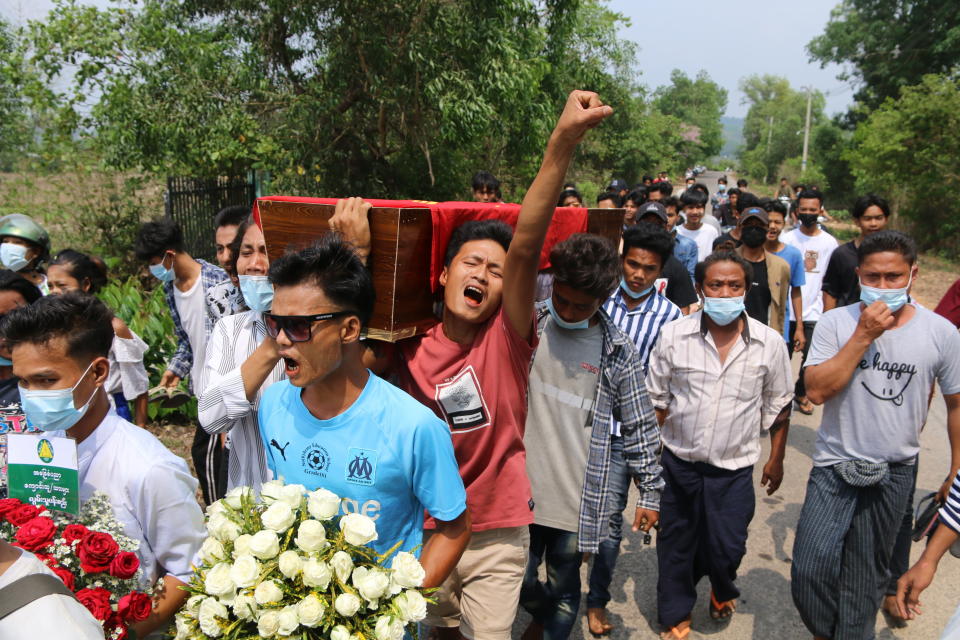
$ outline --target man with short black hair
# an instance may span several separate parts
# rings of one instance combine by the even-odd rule
[[[770,455],[760,481],[770,495],[779,488],[782,478],[791,401],[789,364],[780,333],[745,314],[744,297],[750,287],[752,266],[735,252],[717,252],[696,265],[696,283],[705,303],[702,311],[665,325],[650,357],[647,387],[662,428],[663,451],[661,461],[665,483],[661,499],[661,516],[657,545],[659,571],[657,591],[658,618],[666,640],[688,636],[698,581],[707,574],[711,583],[710,614],[716,620],[728,619],[735,611],[739,590],[735,584],[736,572],[745,551],[747,530],[754,513],[753,466],[761,456],[760,435],[771,432]]]
[[[26,419],[57,436],[76,440],[80,499],[87,502],[97,491],[109,496],[113,511],[125,534],[140,544],[136,552],[143,572],[140,585],[147,587],[162,579],[162,587],[148,619],[132,627],[140,638],[166,626],[189,595],[183,589],[193,576],[192,562],[205,538],[204,518],[195,496],[197,484],[184,461],[169,451],[155,436],[119,417],[112,409],[104,387],[110,370],[108,356],[114,337],[111,312],[101,301],[90,295],[70,292],[55,296],[49,296],[6,313],[1,336],[10,346]]]
[[[233,261],[230,248],[236,237],[237,230],[241,224],[251,213],[250,207],[239,205],[233,205],[221,209],[217,214],[214,220],[216,256],[219,266],[227,272],[236,285],[236,275],[232,270]]]
[[[272,475],[311,489],[326,488],[342,498],[343,513],[361,513],[378,519],[378,538],[371,545],[380,554],[399,544],[399,549],[414,552],[420,547],[425,509],[436,520],[437,530],[423,547],[422,556],[428,587],[438,587],[455,566],[470,538],[470,517],[466,509],[465,494],[446,426],[435,415],[404,392],[367,370],[363,363],[360,335],[372,312],[375,296],[371,275],[353,249],[337,233],[326,234],[311,248],[285,255],[271,265],[269,275],[275,291],[270,312],[263,314],[267,335],[274,340],[287,378],[270,386],[262,395],[258,412],[260,434]]]
[[[637,223],[638,219],[636,215],[640,206],[647,202],[647,193],[646,189],[636,188],[626,195],[623,202],[623,208],[625,209],[623,225],[624,229],[628,228]]]
[[[861,285],[861,302],[830,310],[822,315],[814,333],[805,375],[806,391],[811,401],[825,406],[816,441],[810,477],[796,532],[791,573],[792,596],[803,621],[815,638],[872,638],[877,614],[890,574],[892,553],[914,487],[920,432],[927,418],[931,388],[938,383],[947,408],[947,427],[951,451],[951,469],[939,493],[945,496],[960,465],[960,358],[960,335],[945,318],[910,302],[910,289],[918,274],[916,245],[907,235],[894,231],[881,231],[864,238],[858,249],[858,275]]]
[[[618,329],[601,307],[621,277],[615,249],[606,239],[588,234],[577,234],[553,247],[549,258],[554,272],[553,295],[537,307],[539,342],[530,370],[530,387],[524,441],[527,452],[527,469],[536,506],[530,532],[530,556],[521,593],[521,604],[534,616],[528,634],[558,640],[567,638],[577,620],[580,597],[580,565],[585,553],[596,553],[606,533],[605,523],[611,518],[610,481],[614,461],[611,425],[615,414],[622,420],[619,431],[629,473],[640,491],[633,529],[647,531],[656,523],[661,482],[656,450],[659,443],[659,429],[643,384],[643,374],[639,357],[629,337]],[[547,584],[538,581],[538,567],[546,560]]]
[[[788,347],[788,351],[802,351],[806,348],[807,340],[804,324],[795,319],[803,317],[802,300],[802,288],[805,283],[805,272],[802,253],[796,248],[781,241],[780,236],[786,222],[787,209],[785,203],[778,201],[769,201],[766,206],[769,222],[769,229],[764,247],[768,253],[778,256],[786,262],[790,269],[790,303],[784,327],[784,337]]]
[[[178,343],[177,348],[161,378],[160,385],[172,390],[177,388],[182,378],[190,376],[189,384],[195,396],[199,396],[203,390],[203,372],[206,356],[206,348],[216,322],[221,318],[239,311],[243,307],[238,291],[224,270],[199,259],[194,259],[185,249],[182,233],[178,224],[172,220],[164,218],[142,224],[138,232],[134,249],[137,259],[147,264],[152,275],[162,283]],[[210,504],[224,495],[226,490],[226,455],[219,437],[212,437],[197,425],[191,452],[206,503]]]
[[[609,191],[600,193],[597,197],[597,208],[607,208],[611,209],[622,208],[623,204],[621,196],[617,192]]]
[[[686,219],[685,224],[677,229],[678,235],[686,237],[694,241],[698,248],[698,261],[702,261],[713,251],[712,242],[720,235],[713,227],[703,224],[704,210],[707,200],[707,196],[698,190],[688,190],[682,194],[680,200],[683,214]]]
[[[799,226],[783,236],[784,243],[798,249],[803,257],[805,272],[805,283],[801,289],[802,295],[803,316],[801,320],[805,337],[805,347],[802,352],[801,368],[796,383],[795,390],[797,409],[807,415],[812,415],[813,407],[807,398],[804,380],[804,368],[815,328],[824,310],[824,297],[821,290],[823,279],[829,263],[837,248],[837,240],[819,227],[818,219],[823,197],[820,191],[806,190],[801,192],[797,202]]]
[[[748,182],[745,178],[741,178],[737,180],[737,188],[742,192],[748,191]]]
[[[656,283],[657,291],[661,293],[681,309],[684,314],[689,313],[691,305],[697,303],[697,298],[692,282],[691,274],[678,258],[676,254],[676,247],[681,241],[687,245],[682,250],[686,255],[688,262],[695,253],[696,246],[691,239],[674,234],[674,255],[669,256],[662,267],[661,274]],[[669,226],[669,221],[665,208],[658,202],[651,202],[640,206],[638,223],[645,223],[667,230]],[[689,245],[693,244],[692,250]]]
[[[794,193],[786,177],[782,177],[776,194],[776,198],[787,198],[792,200]]]
[[[650,353],[664,325],[682,317],[680,309],[657,290],[656,284],[660,278],[664,264],[673,257],[673,240],[669,233],[660,227],[644,222],[624,232],[621,260],[622,275],[618,287],[604,304],[603,309],[613,322],[631,339],[637,351],[645,375]],[[609,477],[610,498],[614,505],[609,521],[609,537],[602,541],[594,557],[589,577],[589,591],[587,599],[589,629],[594,635],[602,635],[614,629],[606,616],[606,607],[611,598],[609,591],[622,540],[623,514],[627,501],[630,477],[624,452],[624,441],[619,422],[615,419],[611,425],[611,451]]]
[[[472,181],[472,192],[474,201],[481,202],[497,202],[501,200],[500,182],[494,175],[487,171],[481,170],[474,174]]]
[[[664,180],[653,183],[648,191],[648,201],[658,201],[670,197],[673,192],[673,188],[671,184],[665,180]]]
[[[719,213],[718,208],[727,203],[729,199],[729,195],[727,192],[727,180],[726,176],[720,176],[717,181],[717,191],[710,199],[713,216],[719,219]]]
[[[837,307],[846,306],[859,300],[860,290],[856,270],[858,264],[857,249],[866,237],[886,228],[891,212],[889,204],[883,197],[873,194],[865,194],[856,200],[852,209],[853,220],[859,231],[859,236],[840,246],[831,254],[822,279],[822,299],[824,312]]]

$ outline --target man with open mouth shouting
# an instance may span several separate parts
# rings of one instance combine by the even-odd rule
[[[377,520],[378,536],[371,545],[380,554],[394,548],[419,554],[426,572],[424,587],[438,587],[456,563],[471,534],[463,487],[447,428],[436,416],[407,394],[364,368],[359,336],[372,311],[374,300],[372,277],[350,245],[338,233],[324,235],[314,246],[282,257],[271,265],[268,276],[275,290],[269,312],[262,314],[267,336],[274,340],[287,380],[274,383],[262,395],[258,412],[260,433],[271,474],[311,490],[325,488],[341,498],[341,512],[362,514]],[[438,534],[420,548],[425,510],[437,520]],[[353,199],[351,208],[362,204]]]
[[[522,204],[515,232],[500,221],[471,221],[457,228],[449,241],[440,283],[444,288],[443,321],[422,336],[400,343],[390,357],[368,353],[370,367],[383,367],[392,362],[401,387],[447,422],[466,491],[473,531],[468,549],[436,596],[437,604],[429,607],[427,623],[437,628],[440,639],[467,637],[473,640],[508,640],[517,609],[520,589],[525,570],[534,505],[527,473],[523,441],[529,366],[536,340],[534,328],[534,298],[541,251],[574,150],[587,131],[613,112],[593,92],[572,91],[546,147],[543,163]],[[443,533],[437,529],[425,538],[430,542]]]

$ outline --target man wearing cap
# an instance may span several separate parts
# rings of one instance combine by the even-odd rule
[[[606,190],[609,192],[614,192],[618,194],[622,200],[629,192],[629,188],[626,182],[620,178],[616,178],[611,181]]]
[[[684,315],[690,312],[690,307],[697,302],[697,298],[688,269],[681,262],[677,254],[677,247],[680,241],[693,244],[694,267],[696,263],[695,257],[697,251],[695,243],[687,238],[674,234],[675,243],[673,253],[663,265],[662,274],[656,281],[656,290],[680,308]],[[637,209],[636,219],[637,223],[649,223],[666,230],[668,226],[668,218],[665,207],[660,202],[646,202]],[[686,247],[683,251],[690,252],[690,248]]]
[[[0,261],[4,268],[16,272],[33,284],[46,296],[49,292],[46,276],[39,265],[49,259],[50,243],[48,232],[27,215],[15,213],[0,218]]]
[[[750,207],[741,212],[737,228],[743,244],[735,250],[751,264],[753,279],[744,300],[747,315],[771,327],[781,330],[784,325],[787,301],[790,289],[790,268],[785,260],[765,250],[764,246],[769,228],[769,219],[766,211],[759,207]]]

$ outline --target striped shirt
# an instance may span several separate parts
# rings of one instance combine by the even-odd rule
[[[957,474],[949,492],[945,503],[939,512],[939,516],[940,520],[955,532],[960,534],[960,474]]]
[[[262,392],[275,382],[285,379],[282,360],[278,361],[261,386],[253,402],[247,400],[240,368],[262,342],[266,334],[261,312],[249,311],[219,319],[212,333],[202,378],[203,390],[198,401],[199,421],[205,431],[212,434],[229,432],[228,489],[240,486],[259,487],[268,477],[264,445],[260,436],[257,410]]]
[[[722,364],[702,311],[665,325],[650,357],[646,387],[655,408],[669,411],[661,430],[663,443],[677,457],[690,462],[705,462],[720,468],[735,470],[755,464],[760,456],[759,434],[769,429],[780,412],[793,398],[790,363],[785,345],[779,332],[745,315],[746,322],[740,339],[735,341]]]
[[[656,290],[631,311],[627,306],[627,297],[620,286],[615,291],[603,306],[613,322],[635,343],[645,375],[647,371],[650,353],[660,334],[662,326],[683,316],[679,308]],[[620,423],[614,420],[611,425],[611,433],[615,436],[620,436]]]

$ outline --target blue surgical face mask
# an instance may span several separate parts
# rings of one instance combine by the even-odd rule
[[[622,276],[620,285],[623,292],[633,299],[638,299],[643,297],[650,293],[654,287],[652,284],[639,292],[636,292],[631,289],[623,277]]]
[[[562,328],[570,330],[577,330],[589,328],[589,318],[583,320],[579,322],[573,323],[564,320],[557,312],[555,308],[551,297],[546,300],[546,305],[554,321]]]
[[[247,306],[252,310],[264,313],[269,311],[272,304],[274,292],[273,287],[267,276],[251,275],[239,275],[239,281],[240,289]]]
[[[12,360],[6,358],[0,357],[0,366],[12,366]]]
[[[164,266],[164,262],[166,259],[167,255],[165,254],[163,259],[159,263],[149,266],[149,270],[154,277],[164,283],[170,282],[174,279],[175,275],[173,268],[168,268]]]
[[[95,388],[83,406],[78,409],[74,405],[73,392],[90,370],[93,365],[92,361],[73,387],[63,389],[45,390],[30,390],[18,387],[21,400],[21,404],[28,421],[31,425],[43,431],[55,431],[66,430],[74,426],[86,413],[99,387]]]
[[[721,192],[726,190],[726,185],[721,183],[720,183],[718,185],[718,191],[722,191]]]
[[[717,325],[726,326],[741,316],[745,309],[744,302],[744,296],[739,296],[730,298],[710,297],[704,297],[704,311]]]
[[[27,248],[21,245],[15,244],[8,242],[4,242],[0,247],[0,260],[4,267],[13,271],[19,271],[26,267],[30,262],[26,257]]]
[[[877,300],[883,300],[887,305],[891,312],[895,312],[902,308],[909,300],[908,290],[912,282],[912,272],[907,285],[902,288],[889,289],[870,287],[860,283],[861,292],[860,299],[867,307]]]

